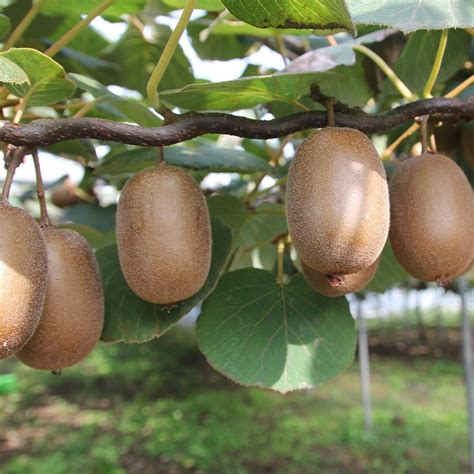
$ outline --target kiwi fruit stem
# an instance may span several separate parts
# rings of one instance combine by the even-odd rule
[[[334,97],[328,97],[326,101],[327,119],[327,126],[330,127],[334,127],[336,126],[334,110],[334,104],[335,100]]]
[[[42,227],[46,227],[50,226],[50,224],[45,198],[44,187],[41,172],[41,170],[38,153],[37,149],[33,149],[32,154],[35,168],[37,187],[37,194],[40,206],[40,222]]]
[[[8,147],[7,152],[5,158],[7,169],[7,173],[3,187],[1,196],[1,200],[8,201],[11,187],[16,170],[21,163],[24,157],[27,153],[26,148],[22,147],[14,147],[10,146],[12,147]]]

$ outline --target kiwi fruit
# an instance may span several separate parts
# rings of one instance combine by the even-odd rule
[[[46,294],[47,278],[47,253],[45,241],[39,227],[33,218],[22,209],[12,206],[4,200],[0,200],[0,337],[0,359],[6,358],[20,350],[33,334],[40,320]]]
[[[423,154],[417,157],[409,158],[398,165],[390,181],[391,218],[390,237],[395,255],[406,271],[416,278],[427,281],[437,281],[441,284],[447,283],[466,269],[474,256],[474,196],[468,180],[458,165],[448,157],[437,154]]]
[[[329,127],[316,132],[303,142],[290,166],[287,189],[287,215],[289,230],[293,243],[301,259],[317,272],[327,275],[349,275],[371,266],[380,255],[387,239],[389,227],[389,199],[387,182],[384,167],[370,139],[359,131],[348,128]]]
[[[120,197],[117,212],[117,242],[121,269],[130,288],[143,300],[156,304],[172,304],[190,297],[204,285],[210,269],[212,240],[209,213],[204,196],[199,186],[190,175],[181,169],[161,163],[155,167],[136,174],[125,184]]]
[[[40,322],[33,336],[16,356],[19,360],[32,368],[44,370],[60,370],[78,363],[88,355],[99,341],[104,321],[104,299],[101,279],[94,253],[85,239],[75,231],[67,229],[57,229],[49,226],[42,229],[48,251],[48,280],[45,304]]]
[[[305,278],[310,285],[316,292],[329,297],[337,297],[356,292],[364,288],[373,278],[379,266],[380,260],[380,256],[374,263],[367,268],[363,269],[356,273],[348,275],[345,275],[343,279],[338,279],[328,275],[323,274],[314,270],[302,261],[301,262],[301,267]]]

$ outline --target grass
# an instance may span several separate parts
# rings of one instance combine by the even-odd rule
[[[19,390],[0,397],[0,473],[5,474],[34,474],[211,473],[236,474],[371,473],[396,474],[407,473],[468,473],[467,422],[461,364],[447,361],[375,359],[372,363],[372,391],[374,410],[374,429],[372,433],[364,432],[360,403],[358,369],[355,364],[335,380],[312,391],[294,393],[286,397],[266,391],[236,386],[209,368],[196,348],[192,333],[181,330],[174,330],[159,340],[140,346],[113,345],[100,347],[83,363],[58,377],[29,369],[10,359],[2,365],[2,371],[15,372]]]

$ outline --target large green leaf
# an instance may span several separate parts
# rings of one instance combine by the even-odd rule
[[[432,68],[438,48],[441,33],[438,31],[417,31],[411,35],[395,65],[395,71],[400,78],[404,81],[411,90],[421,96],[423,91],[424,86]],[[459,30],[449,32],[447,45],[441,68],[437,80],[438,85],[442,84],[450,78],[461,68],[468,57],[471,38],[467,32]],[[385,87],[389,90],[395,92],[393,85],[387,80]]]
[[[42,13],[46,15],[59,16],[74,16],[79,17],[85,13],[91,12],[95,8],[101,4],[104,0],[88,0],[74,1],[54,0],[48,0],[42,8]],[[109,18],[119,20],[122,14],[135,14],[140,12],[146,4],[146,0],[116,0],[104,11],[103,16]]]
[[[11,82],[6,84],[9,90],[14,94],[19,97],[25,98],[30,106],[48,105],[69,98],[74,94],[75,86],[73,82],[66,78],[64,69],[56,62],[47,56],[34,49],[26,48],[13,48],[4,53],[1,53],[0,57],[5,57],[20,67],[26,74],[28,78],[28,83],[19,83]]]
[[[310,87],[313,83],[329,82],[344,79],[331,71],[322,73],[282,74],[263,76],[247,77],[237,80],[213,83],[193,84],[178,90],[171,90],[160,93],[162,100],[185,109],[194,110],[224,110],[231,111],[249,108],[275,101],[284,103],[304,109],[299,99],[309,93]]]
[[[276,284],[274,275],[268,271],[253,269],[243,269],[225,275],[211,296],[203,303],[202,311],[197,324],[197,333],[200,349],[214,368],[234,381],[247,386],[264,387],[284,393],[294,390],[312,388],[334,377],[348,366],[353,359],[356,341],[355,325],[350,313],[347,301],[343,298],[329,298],[318,295],[308,285],[301,274],[293,278],[288,285],[281,287]]]
[[[75,83],[78,88],[88,92],[92,95],[97,102],[97,108],[109,114],[115,118],[128,121],[132,121],[140,125],[150,127],[161,125],[162,120],[147,107],[143,104],[135,100],[125,99],[118,95],[111,92],[102,84],[94,79],[83,75],[71,73],[67,76]]]
[[[404,270],[398,262],[394,254],[390,243],[387,243],[382,253],[380,264],[375,276],[369,284],[364,288],[363,292],[377,292],[381,293],[388,290],[393,287],[404,283],[411,279],[410,275]]]
[[[114,50],[103,59],[116,63],[119,67],[113,83],[140,92],[146,97],[146,86],[152,71],[162,53],[171,33],[170,28],[160,25],[154,25],[147,40],[135,27],[130,27],[116,44]],[[191,71],[191,65],[179,46],[174,54],[172,59],[160,84],[160,90],[176,88],[193,82],[194,78]]]
[[[201,170],[217,172],[251,172],[262,171],[269,172],[271,168],[266,161],[245,151],[219,148],[215,146],[201,146],[193,147],[177,145],[168,147],[164,151],[165,161],[169,164],[197,170]],[[113,176],[138,172],[145,168],[153,166],[156,162],[156,149],[140,148],[126,151],[118,154],[113,154],[105,159],[95,171],[95,175],[106,176]]]
[[[270,27],[283,28],[305,28],[331,30],[353,30],[353,24],[346,6],[344,0],[268,0],[264,1],[246,0],[223,0],[224,4],[234,16],[254,26],[266,28]]]
[[[231,247],[232,235],[230,229],[218,220],[212,220],[213,241],[211,269],[207,280],[202,289],[188,299],[171,306],[154,305],[146,302],[135,295],[128,287],[121,271],[116,246],[114,245],[108,246],[98,251],[97,256],[104,283],[106,306],[106,315],[102,338],[106,342],[118,342],[141,343],[162,335],[174,324],[209,295],[215,287],[225,266]]]
[[[394,0],[382,2],[378,0],[345,0],[355,24],[380,25],[394,27],[406,31],[426,29],[465,28],[473,26],[474,10],[474,3],[470,0]]]

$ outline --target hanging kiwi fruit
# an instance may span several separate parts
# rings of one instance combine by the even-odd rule
[[[362,281],[367,274],[371,272],[386,242],[389,228],[389,199],[387,182],[384,167],[370,139],[358,130],[348,128],[329,127],[316,132],[304,141],[298,150],[289,170],[287,190],[287,215],[289,231],[295,248],[305,265],[307,278],[314,281],[315,272],[326,277],[329,286],[334,287],[336,293],[345,294],[346,277],[361,273],[356,279]],[[316,282],[315,287],[320,289],[327,286]]]
[[[46,299],[40,322],[33,336],[17,355],[18,360],[31,367],[37,369],[57,371],[78,363],[88,355],[99,341],[104,321],[104,299],[100,274],[94,254],[86,240],[75,231],[68,229],[58,229],[52,226],[46,226],[42,230],[46,243],[48,254],[48,274]]]
[[[419,156],[413,157],[399,163],[390,181],[391,222],[390,237],[395,255],[406,271],[416,278],[427,281],[436,281],[443,285],[458,276],[467,269],[474,257],[474,195],[469,182],[461,169],[451,158],[438,154],[431,154],[426,152]]]
[[[41,210],[41,230],[47,250],[48,273],[43,278],[47,288],[45,300],[38,326],[30,339],[16,355],[21,362],[35,369],[58,371],[79,362],[87,356],[99,341],[104,321],[104,298],[100,274],[94,254],[86,240],[75,231],[66,229],[58,229],[50,224],[46,207],[38,155],[33,151],[37,179],[38,193]]]
[[[12,149],[7,154],[8,170],[0,201],[0,330],[0,360],[15,354],[24,346],[33,334],[39,322],[46,295],[47,263],[47,253],[45,240],[35,220],[22,209],[12,206],[8,201],[10,189],[16,168],[25,155],[24,149]]]
[[[136,174],[125,184],[120,197],[117,212],[117,240],[120,263],[122,271],[129,286],[141,299],[156,304],[172,304],[190,297],[204,285],[210,269],[212,240],[209,214],[206,201],[200,187],[190,175],[181,169],[161,162],[154,167]]]

